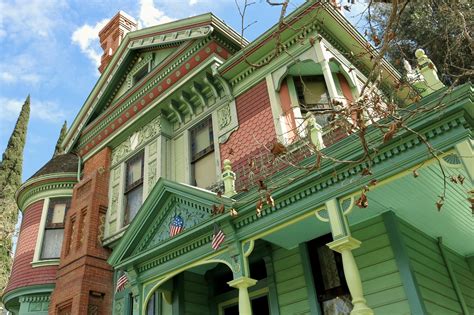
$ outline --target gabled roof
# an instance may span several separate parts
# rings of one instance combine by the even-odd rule
[[[123,40],[110,62],[92,90],[72,124],[62,144],[66,152],[70,152],[74,144],[78,139],[81,132],[90,121],[92,116],[108,90],[116,88],[114,85],[114,79],[127,69],[135,51],[145,49],[152,48],[169,47],[170,44],[182,43],[194,39],[206,37],[214,33],[218,33],[222,35],[235,46],[241,46],[241,39],[237,32],[235,31],[211,13],[207,13],[201,15],[151,27],[128,33]],[[244,40],[244,44],[248,43]]]
[[[174,247],[183,242],[189,241],[196,237],[196,231],[204,229],[204,234],[212,231],[213,222],[211,213],[213,205],[224,203],[231,203],[231,199],[223,196],[219,197],[214,193],[200,188],[167,180],[160,178],[138,212],[117,246],[113,251],[108,261],[114,267],[124,266],[138,259],[142,260],[152,256],[158,251],[165,251],[170,245]],[[171,220],[177,215],[181,216],[184,222],[184,230],[179,234],[171,239],[169,232]],[[220,216],[214,220],[222,221],[227,216]]]
[[[344,16],[328,0],[308,0],[285,18],[280,40],[283,45],[289,45],[296,33],[300,33],[300,36],[307,36],[312,25],[317,33],[321,35],[346,58],[366,75],[373,69],[373,59],[378,56],[378,50],[370,44]],[[273,54],[275,46],[275,34],[278,29],[278,23],[230,58],[217,69],[229,82],[242,73],[246,74],[259,71],[264,71],[265,67],[271,67],[268,63],[269,55]],[[381,63],[383,85],[393,88],[397,85],[401,77],[400,73],[386,60],[382,58]],[[409,89],[400,89],[397,95],[401,99],[405,99]],[[301,38],[292,44],[309,46],[309,38],[302,42]],[[252,64],[258,64],[263,63],[264,67],[252,67]],[[290,59],[294,56],[286,56]]]

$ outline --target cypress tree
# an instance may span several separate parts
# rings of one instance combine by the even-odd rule
[[[65,120],[64,123],[61,129],[59,137],[56,144],[55,149],[53,156],[54,157],[63,153],[63,149],[61,144],[65,137],[67,132],[67,123]]]
[[[15,228],[18,218],[18,209],[15,198],[15,193],[20,186],[22,181],[22,173],[23,153],[25,142],[30,111],[30,97],[29,94],[23,105],[19,116],[0,163],[0,259],[0,294],[2,294],[10,273],[12,261],[12,240],[15,232]]]

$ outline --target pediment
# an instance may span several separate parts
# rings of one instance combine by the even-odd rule
[[[210,36],[218,36],[226,43],[226,47],[233,53],[240,47],[240,41],[237,33],[211,14],[203,14],[203,15],[159,25],[136,31],[127,34],[98,81],[73,123],[63,143],[65,150],[69,152],[76,146],[80,136],[90,128],[105,109],[112,107],[123,98],[134,99],[139,93],[129,86],[128,75],[143,58],[154,52],[154,69],[159,68],[158,73],[167,73],[168,68],[175,68],[182,60],[182,54],[191,49]],[[166,59],[167,65],[160,69],[161,63]]]
[[[176,50],[176,48],[163,48],[161,49],[156,49],[152,51],[141,52],[136,54],[134,61],[130,64],[129,69],[122,76],[119,81],[120,82],[115,91],[110,98],[109,102],[113,104],[132,87],[134,83],[133,80],[134,76],[142,69],[148,66],[150,71],[156,67],[167,58],[170,54]]]
[[[127,260],[143,253],[162,246],[179,239],[185,239],[202,225],[212,219],[212,206],[223,201],[216,194],[206,190],[191,186],[170,181],[160,178],[130,225],[109,259],[109,264],[116,265],[122,261]],[[183,222],[183,228],[181,232],[173,237],[171,234],[171,224],[174,218],[179,216]],[[230,199],[222,197],[225,201]]]

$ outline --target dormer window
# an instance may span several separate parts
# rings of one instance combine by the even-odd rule
[[[134,73],[133,78],[133,84],[135,84],[142,80],[149,72],[149,63],[147,63],[136,72]]]
[[[330,105],[329,96],[324,78],[321,74],[318,76],[310,76],[294,77],[294,81],[302,116],[304,117],[307,112],[312,109],[331,109]],[[328,124],[329,114],[315,114],[317,123],[321,126],[324,126]]]

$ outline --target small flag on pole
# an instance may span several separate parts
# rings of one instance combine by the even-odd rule
[[[214,223],[214,230],[212,239],[212,243],[211,245],[214,250],[217,250],[224,241],[225,237],[225,235],[224,233],[217,223]]]
[[[120,291],[124,290],[125,286],[128,282],[127,274],[125,272],[118,278],[116,288],[116,292],[120,292]]]
[[[181,232],[184,228],[184,222],[181,216],[179,214],[172,219],[170,227],[170,237],[173,237]]]

